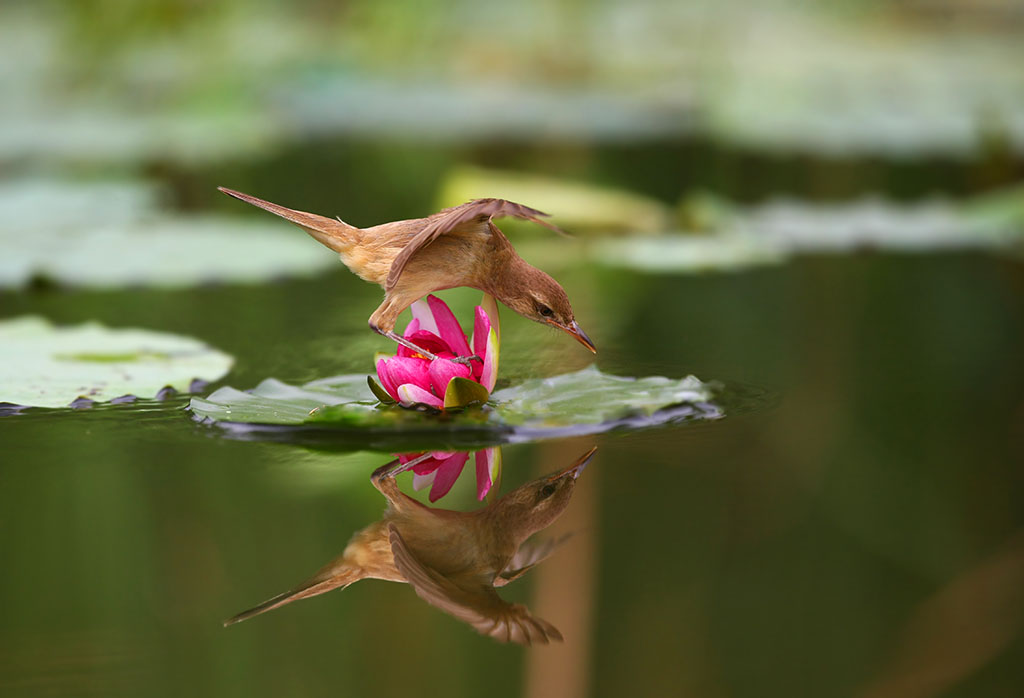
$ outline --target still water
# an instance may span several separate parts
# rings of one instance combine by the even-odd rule
[[[72,411],[33,410],[0,419],[4,459],[0,500],[1,540],[0,692],[6,695],[387,695],[442,691],[449,695],[924,696],[1006,696],[1024,688],[1024,486],[1024,274],[1019,264],[979,254],[861,255],[799,259],[784,265],[726,274],[649,276],[601,269],[568,269],[560,276],[599,352],[601,370],[622,375],[696,375],[754,395],[718,420],[668,428],[503,446],[502,493],[567,466],[595,445],[599,450],[545,536],[572,534],[546,561],[498,592],[558,628],[565,642],[528,649],[497,643],[420,599],[409,586],[370,579],[226,628],[221,621],[297,584],[342,552],[352,533],[380,519],[385,503],[369,476],[394,455],[235,438],[189,419],[185,398]],[[225,383],[247,389],[270,375],[293,383],[369,369],[372,352],[391,348],[366,330],[365,318],[380,293],[340,269],[314,279],[253,286],[210,286],[187,291],[41,292],[0,296],[4,317],[35,312],[61,323],[92,317],[110,325],[153,327],[198,337],[238,358]],[[501,376],[509,382],[581,368],[591,357],[568,338],[504,313]],[[470,468],[439,506],[467,510],[479,507]],[[453,306],[474,302],[454,291]],[[409,473],[397,480],[411,494]]]

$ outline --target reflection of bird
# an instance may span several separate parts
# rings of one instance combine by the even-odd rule
[[[340,255],[342,261],[359,277],[385,287],[385,300],[369,318],[372,329],[430,358],[437,358],[412,344],[393,331],[398,315],[417,300],[434,291],[461,286],[476,288],[490,294],[524,317],[565,330],[594,353],[597,348],[576,322],[566,292],[552,277],[526,263],[515,251],[508,239],[492,222],[493,218],[514,217],[528,220],[556,229],[540,218],[546,214],[519,204],[499,199],[479,199],[418,219],[395,221],[364,229],[357,228],[341,221],[283,207],[221,186],[220,191],[280,216],[300,226],[314,238]]]
[[[551,553],[558,542],[549,541],[536,545],[523,543],[529,536],[551,524],[566,508],[573,492],[576,479],[597,449],[593,448],[565,470],[525,484],[484,508],[469,513],[429,508],[399,491],[394,474],[409,467],[389,464],[375,471],[372,481],[389,502],[383,519],[355,533],[343,553],[302,584],[224,622],[226,626],[300,599],[311,597],[365,578],[373,578],[410,583],[422,599],[498,640],[523,644],[544,643],[563,637],[553,625],[532,615],[524,606],[505,602],[494,590],[521,576]]]

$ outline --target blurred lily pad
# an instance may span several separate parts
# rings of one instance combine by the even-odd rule
[[[665,231],[670,219],[670,212],[666,206],[654,199],[628,191],[524,173],[508,172],[463,166],[454,169],[443,182],[439,198],[441,207],[456,205],[471,199],[497,196],[522,203],[552,214],[554,221],[572,233],[582,230],[656,232]]]
[[[0,287],[21,287],[38,278],[61,284],[92,287],[117,287],[127,285],[178,287],[212,281],[253,282],[289,275],[309,274],[336,265],[336,257],[291,229],[267,223],[248,223],[238,219],[213,216],[174,216],[154,209],[155,191],[142,185],[113,183],[83,183],[55,180],[30,180],[0,184],[0,246],[5,250],[0,259]]]
[[[263,431],[287,437],[282,431],[291,428],[307,433],[313,431],[371,443],[405,443],[409,441],[425,446],[429,445],[502,443],[565,435],[597,433],[614,429],[639,429],[680,422],[721,418],[725,411],[713,402],[714,387],[691,376],[679,380],[662,377],[629,378],[604,374],[594,367],[549,378],[529,380],[520,385],[494,392],[488,405],[455,412],[435,413],[379,405],[367,385],[365,374],[347,375],[314,381],[299,387],[268,378],[250,392],[224,386],[205,398],[192,398],[189,408],[198,418],[247,434]]]
[[[706,199],[700,221],[705,231],[699,234],[679,234],[601,241],[590,249],[600,263],[653,272],[697,271],[713,269],[737,269],[760,264],[779,263],[794,255],[804,253],[842,253],[865,249],[911,252],[923,252],[946,249],[975,249],[1003,251],[1024,241],[1024,188],[1014,188],[959,202],[937,200],[911,205],[900,205],[874,198],[843,205],[810,205],[796,201],[780,200],[746,210],[723,202],[710,207]]]
[[[167,388],[187,393],[197,380],[203,383],[219,379],[228,372],[233,362],[232,357],[189,337],[140,329],[113,329],[94,323],[58,328],[42,317],[25,316],[0,322],[0,402],[21,406],[52,407],[81,406],[128,396],[154,398]]]

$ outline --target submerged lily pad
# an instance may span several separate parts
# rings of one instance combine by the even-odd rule
[[[314,381],[298,387],[269,378],[247,393],[230,387],[219,388],[206,398],[193,398],[188,408],[198,417],[248,435],[258,431],[287,438],[287,428],[356,440],[397,442],[413,441],[419,444],[478,444],[511,442],[562,435],[596,433],[619,428],[644,428],[684,421],[714,419],[724,416],[723,409],[712,401],[715,388],[691,376],[679,380],[662,377],[630,378],[608,375],[593,367],[549,378],[528,380],[522,384],[494,392],[488,405],[455,412],[436,413],[379,405],[367,385],[365,374],[348,375]]]
[[[175,216],[155,208],[155,190],[136,184],[35,179],[0,184],[0,274],[0,288],[24,286],[37,277],[65,285],[108,288],[129,285],[177,287],[212,281],[253,282],[286,275],[310,274],[337,265],[336,256],[309,241],[301,232],[271,223],[251,223],[223,216]]]
[[[57,327],[41,317],[26,316],[0,322],[0,402],[23,406],[48,407],[83,406],[96,402],[115,401],[129,395],[142,398],[154,398],[167,388],[187,393],[196,380],[207,382],[219,379],[231,368],[233,358],[193,338],[139,329],[111,329],[94,322],[68,327]]]

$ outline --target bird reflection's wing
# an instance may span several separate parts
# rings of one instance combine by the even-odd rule
[[[567,533],[557,538],[549,538],[534,542],[530,541],[523,543],[495,581],[495,587],[503,586],[523,575],[535,566],[546,559],[572,535]]]
[[[532,221],[562,234],[560,229],[541,218],[550,215],[535,209],[502,199],[487,198],[474,200],[442,211],[429,217],[426,226],[412,238],[392,262],[385,286],[389,292],[395,285],[409,260],[420,250],[442,235],[452,231],[464,224],[471,222],[482,224],[493,218],[512,217]]]
[[[477,589],[467,590],[458,586],[437,571],[423,564],[408,547],[396,527],[391,524],[389,533],[395,565],[417,593],[423,600],[473,627],[482,634],[488,635],[501,642],[514,642],[525,645],[536,643],[546,644],[553,640],[563,640],[561,633],[548,622],[535,617],[522,605],[508,603],[500,598],[491,586],[480,585]]]

